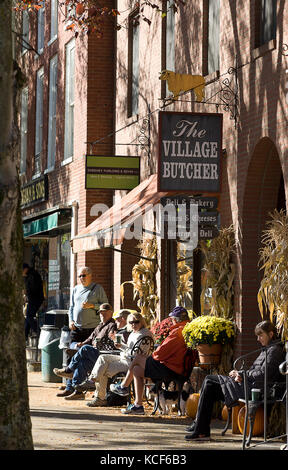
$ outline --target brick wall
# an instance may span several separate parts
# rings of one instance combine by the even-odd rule
[[[257,305],[257,292],[260,280],[258,264],[261,236],[270,211],[276,207],[281,174],[283,174],[285,189],[287,185],[287,103],[286,99],[288,59],[282,55],[282,45],[288,42],[287,31],[288,14],[283,2],[277,2],[277,39],[257,49],[259,2],[221,0],[220,27],[220,63],[219,78],[214,74],[206,77],[206,98],[213,97],[210,101],[221,103],[219,91],[223,88],[237,91],[237,122],[230,117],[234,109],[235,99],[231,94],[230,111],[221,106],[197,104],[192,93],[188,93],[182,100],[164,109],[170,111],[223,112],[223,147],[226,151],[222,166],[222,184],[219,202],[222,227],[233,223],[236,230],[237,246],[235,257],[236,268],[235,297],[235,315],[240,332],[236,353],[244,353],[256,346],[253,326],[261,319]],[[130,126],[117,134],[116,144],[134,142],[137,137],[141,120],[147,113],[148,103],[151,111],[151,161],[147,160],[145,152],[138,149],[141,159],[142,180],[153,171],[157,171],[158,113],[161,94],[161,82],[157,79],[161,68],[161,21],[159,13],[152,12],[148,15],[152,21],[150,28],[145,22],[140,23],[140,82],[139,115],[127,119],[127,82],[128,76],[127,33],[125,29],[117,33],[117,50],[116,129],[122,129],[125,125]],[[205,15],[207,15],[207,1],[201,0],[187,3],[176,16],[175,72],[198,74],[205,71],[206,49]],[[129,7],[128,2],[124,0],[118,2],[121,11]],[[237,75],[231,72],[234,66],[238,66]],[[127,145],[126,154],[132,154],[131,147]]]

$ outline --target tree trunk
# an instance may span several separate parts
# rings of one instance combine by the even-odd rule
[[[25,353],[24,319],[23,315],[22,298],[23,281],[22,276],[23,239],[20,208],[20,197],[18,171],[19,148],[18,144],[19,138],[17,122],[18,80],[19,75],[13,67],[12,44],[12,0],[0,0],[0,446],[1,450],[8,450],[33,449],[27,383],[27,371]]]

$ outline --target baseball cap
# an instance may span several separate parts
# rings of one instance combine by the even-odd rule
[[[187,310],[183,307],[179,306],[177,306],[169,313],[169,317],[180,317],[182,313],[186,313],[188,314]]]
[[[126,318],[127,318],[127,317],[131,312],[129,310],[125,309],[121,309],[119,310],[115,312],[114,311],[113,318],[116,319],[121,317]]]
[[[99,308],[99,312],[104,311],[109,311],[109,310],[113,311],[113,310],[112,306],[108,303],[104,303],[102,304],[101,304]]]

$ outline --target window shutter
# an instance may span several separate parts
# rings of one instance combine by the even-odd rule
[[[21,150],[20,169],[20,173],[22,174],[26,172],[27,149],[27,143],[28,121],[28,87],[27,87],[22,90],[21,97]]]
[[[74,84],[75,56],[75,41],[74,39],[68,43],[66,47],[66,68],[65,91],[65,131],[64,154],[64,158],[65,160],[73,156],[74,136]]]
[[[51,59],[50,64],[49,87],[49,120],[48,143],[48,149],[47,168],[53,168],[55,164],[56,142],[56,113],[57,91],[57,67],[58,59],[57,55]]]

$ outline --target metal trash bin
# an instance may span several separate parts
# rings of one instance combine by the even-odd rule
[[[54,309],[53,309],[44,313],[44,325],[49,325],[54,326],[61,329],[64,326],[68,326],[69,322],[68,315],[68,310]]]
[[[60,368],[62,367],[63,354],[59,346],[61,331],[59,328],[51,325],[43,325],[40,335],[39,339],[38,348],[42,350],[41,357],[41,362],[42,380],[45,382],[49,382],[58,383],[62,381],[62,378],[57,376],[52,372],[55,367]]]

